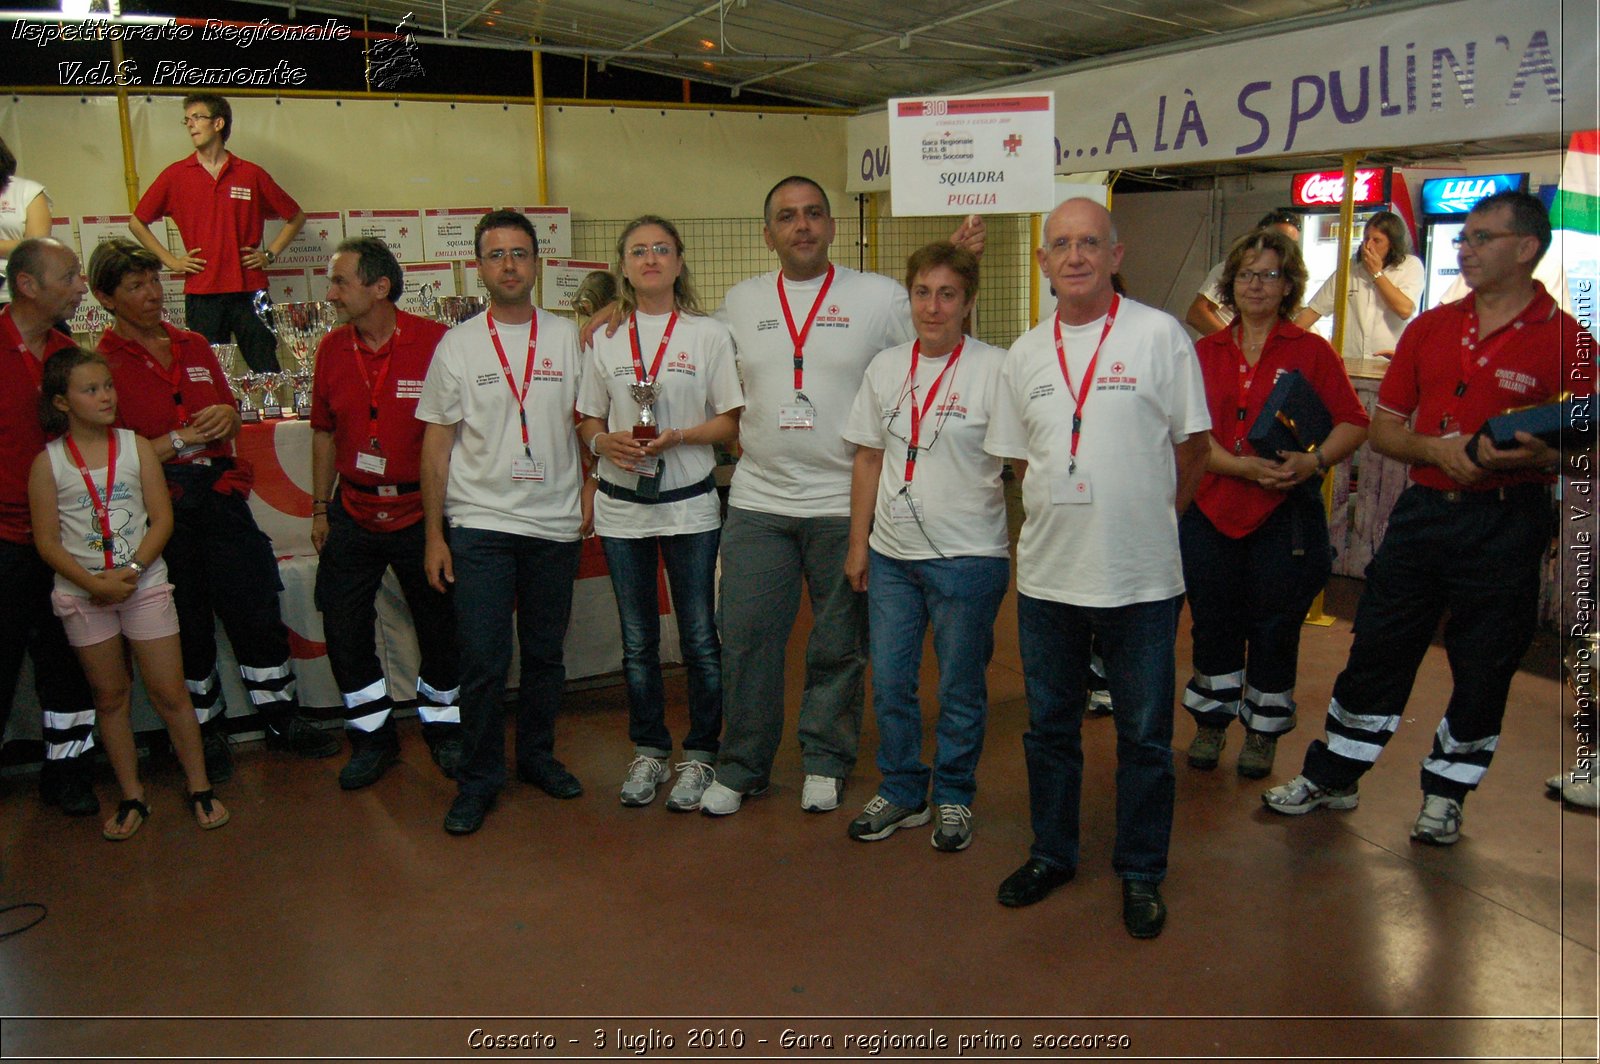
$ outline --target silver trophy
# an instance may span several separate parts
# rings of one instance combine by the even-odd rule
[[[310,403],[309,394],[315,367],[316,350],[323,337],[337,325],[336,311],[331,303],[313,301],[272,304],[263,291],[255,297],[254,306],[257,316],[278,340],[279,360],[282,371],[278,379],[267,382],[269,391],[275,392],[278,386],[285,383],[292,386],[290,404],[283,407],[284,416],[309,415]]]
[[[450,296],[434,297],[430,306],[430,315],[436,320],[450,326],[456,325],[473,317],[484,310],[487,305],[486,297],[477,295],[465,296]]]
[[[241,354],[237,343],[212,344],[213,352],[222,370],[227,383],[235,395],[242,421],[247,423],[259,421],[261,417],[259,409],[255,406],[250,395],[253,374]]]

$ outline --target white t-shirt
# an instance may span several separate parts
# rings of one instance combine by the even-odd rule
[[[1197,293],[1213,303],[1213,312],[1225,325],[1231,323],[1235,315],[1233,311],[1223,304],[1220,288],[1220,284],[1226,265],[1226,258],[1213,266],[1204,279]]]
[[[730,504],[741,509],[800,517],[848,516],[854,448],[841,434],[868,364],[881,351],[914,338],[906,289],[887,277],[835,266],[835,275],[806,340],[802,388],[806,400],[796,400],[793,359],[794,347],[778,296],[777,270],[742,282],[730,290],[717,317],[729,325],[736,345],[746,401],[740,432],[741,454],[731,486]],[[784,284],[795,329],[801,331],[825,278]],[[815,411],[811,429],[779,429],[780,408],[804,405]]]
[[[525,458],[517,405],[486,326],[492,309],[453,328],[439,341],[415,414],[420,421],[456,426],[444,511],[449,525],[566,541],[580,539],[579,493],[582,475],[573,414],[581,368],[575,326],[567,320],[536,309],[537,343],[525,405],[532,462],[529,479],[513,479],[515,465]],[[502,346],[519,392],[527,365],[530,325],[495,322]]]
[[[46,445],[57,487],[57,502],[62,543],[70,555],[92,574],[107,571],[102,543],[103,531],[81,474],[62,437]],[[117,469],[108,507],[112,534],[112,569],[124,567],[133,559],[149,526],[140,477],[141,465],[136,434],[130,429],[117,429]],[[159,555],[141,576],[137,586],[141,590],[167,582],[167,566]],[[54,590],[86,598],[89,592],[60,574],[55,575]],[[89,469],[98,496],[104,497],[106,466]]]
[[[653,406],[660,432],[692,427],[743,405],[731,337],[723,324],[705,316],[679,314],[657,378],[662,390]],[[636,378],[627,323],[611,337],[598,330],[586,359],[576,407],[581,415],[606,419],[609,432],[628,430],[638,422],[639,406],[629,392]],[[659,505],[614,499],[602,493],[596,494],[595,527],[599,536],[640,538],[712,531],[720,525],[720,497],[713,491],[687,499]],[[685,488],[704,480],[715,467],[714,448],[708,445],[669,447],[662,455],[661,490]],[[637,313],[641,359],[648,374],[671,315],[652,315]],[[602,458],[598,468],[603,481],[632,490],[639,477]]]
[[[25,232],[26,217],[28,208],[36,197],[45,194],[47,207],[53,207],[43,184],[14,174],[4,189],[0,191],[0,240],[21,240]],[[4,275],[7,262],[7,257],[0,257],[0,305],[11,301],[9,286],[4,283]]]
[[[901,560],[1008,555],[1008,531],[1001,475],[1002,460],[985,452],[984,444],[1005,352],[968,336],[953,367],[939,380],[938,395],[920,424],[918,457],[909,491],[902,499],[913,402],[920,409],[949,359],[919,357],[915,382],[909,379],[913,344],[904,344],[880,353],[869,366],[843,434],[848,442],[885,451],[869,545],[881,554]]]
[[[1358,264],[1350,269],[1347,302],[1350,312],[1345,328],[1343,358],[1372,358],[1379,352],[1393,352],[1409,319],[1395,314],[1378,292],[1375,280],[1368,275],[1365,267]],[[1409,255],[1399,264],[1381,271],[1413,302],[1413,317],[1419,309],[1425,274],[1423,263],[1417,256]],[[1306,306],[1325,318],[1333,314],[1337,278],[1337,273],[1327,279]]]
[[[1169,598],[1184,592],[1175,513],[1176,475],[1173,445],[1211,428],[1202,376],[1193,345],[1180,323],[1166,314],[1123,297],[1111,332],[1106,338],[1083,412],[1076,476],[1067,476],[1075,402],[1063,378],[1056,351],[1054,314],[1018,339],[1007,355],[985,446],[992,455],[1027,459],[1029,465],[1022,489],[1026,515],[1018,545],[1018,589],[1032,597],[1092,607],[1112,607]],[[1103,318],[1083,326],[1061,328],[1073,389],[1078,388],[1105,323]],[[1073,480],[1087,479],[1089,503],[1063,502],[1077,495]]]

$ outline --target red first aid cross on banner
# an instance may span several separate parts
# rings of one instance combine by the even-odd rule
[[[1013,133],[1002,142],[1006,150],[1008,156],[1016,156],[1019,149],[1023,142],[1022,138],[1018,135]]]

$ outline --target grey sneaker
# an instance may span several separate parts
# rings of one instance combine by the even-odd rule
[[[801,807],[806,812],[821,812],[830,811],[838,807],[844,787],[844,779],[814,774],[806,774],[802,790]]]
[[[1287,815],[1302,815],[1320,807],[1338,810],[1354,809],[1358,804],[1359,798],[1355,785],[1347,789],[1321,788],[1303,775],[1298,775],[1288,782],[1263,793],[1262,800],[1269,809]]]
[[[1267,776],[1271,771],[1275,757],[1277,736],[1258,732],[1247,732],[1236,767],[1237,774],[1243,778],[1258,779]]]
[[[1215,769],[1219,761],[1220,755],[1226,744],[1226,728],[1202,725],[1188,748],[1187,755],[1187,762],[1190,767],[1203,770]]]
[[[925,825],[931,820],[931,811],[925,802],[919,809],[902,808],[889,802],[880,795],[875,795],[848,827],[847,832],[850,838],[860,841],[876,841],[885,838],[899,828]]]
[[[1580,766],[1568,772],[1551,777],[1546,782],[1547,788],[1556,793],[1565,801],[1579,807],[1591,809],[1600,808],[1600,789],[1597,785],[1595,773],[1592,765],[1584,765]]]
[[[715,770],[710,763],[690,760],[679,764],[676,769],[678,776],[665,804],[667,809],[674,811],[693,811],[700,808],[703,794],[715,780]]]
[[[623,806],[637,807],[649,805],[654,798],[659,785],[671,778],[670,768],[664,760],[645,755],[638,755],[630,764],[620,792],[620,799]]]
[[[1411,832],[1411,837],[1415,840],[1433,845],[1444,846],[1454,844],[1459,838],[1463,816],[1461,804],[1452,799],[1437,795],[1424,795],[1424,802]]]
[[[940,804],[938,808],[939,814],[939,822],[931,838],[931,842],[934,848],[943,852],[958,852],[970,846],[972,834],[971,828],[972,814],[969,807],[957,804]]]
[[[1109,689],[1091,689],[1088,693],[1086,705],[1086,714],[1091,717],[1108,716],[1113,713],[1113,707],[1111,695]]]

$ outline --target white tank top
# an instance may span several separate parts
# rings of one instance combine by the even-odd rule
[[[93,574],[106,570],[102,531],[84,480],[62,437],[50,442],[47,447],[57,488],[57,500],[61,540],[71,556]],[[117,445],[116,471],[110,502],[112,568],[124,567],[134,557],[148,527],[148,515],[143,498],[137,437],[130,429],[116,429]],[[166,563],[158,557],[139,580],[140,589],[167,582]],[[87,598],[88,592],[59,573],[54,580],[56,590]],[[89,469],[97,497],[105,492],[106,467]]]

